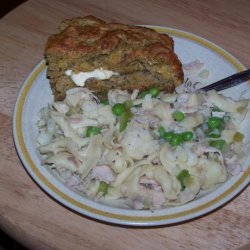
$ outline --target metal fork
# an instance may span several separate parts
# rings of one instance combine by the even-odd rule
[[[247,70],[237,73],[225,78],[218,81],[214,83],[209,85],[202,88],[201,89],[205,91],[214,90],[219,91],[236,86],[250,79],[250,69],[247,69]]]

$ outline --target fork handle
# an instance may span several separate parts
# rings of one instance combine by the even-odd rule
[[[229,88],[233,87],[242,83],[250,79],[250,69],[247,69],[247,70],[237,73],[226,78],[220,80],[214,83],[209,85],[202,88],[201,89],[205,91],[213,90],[220,91]]]

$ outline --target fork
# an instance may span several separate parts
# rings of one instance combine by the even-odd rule
[[[250,69],[247,69],[247,70],[237,73],[225,78],[220,80],[216,82],[201,88],[201,89],[205,91],[214,90],[219,91],[236,86],[250,79]]]

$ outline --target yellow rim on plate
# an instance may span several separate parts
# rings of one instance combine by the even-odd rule
[[[15,111],[15,122],[14,126],[18,145],[25,160],[38,179],[49,189],[62,199],[74,206],[95,215],[126,222],[139,222],[143,223],[156,221],[165,221],[169,219],[175,219],[193,214],[209,208],[225,198],[233,192],[247,179],[250,174],[250,165],[246,170],[239,180],[223,193],[210,201],[198,206],[198,207],[193,208],[173,214],[154,216],[131,216],[112,213],[93,208],[74,199],[61,191],[52,183],[44,177],[32,160],[25,144],[22,129],[22,115],[23,109],[27,95],[34,81],[45,67],[45,62],[41,63],[27,79],[23,88],[19,95]],[[222,57],[239,71],[244,70],[244,67],[232,56],[224,50],[216,45],[202,38],[189,33],[178,30],[161,27],[151,26],[147,26],[155,29],[159,32],[165,33],[190,40],[210,49],[218,54]],[[193,218],[196,216],[190,216]]]

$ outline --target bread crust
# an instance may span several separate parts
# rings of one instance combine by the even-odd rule
[[[45,50],[45,58],[48,64],[48,75],[55,99],[59,100],[64,98],[65,92],[69,88],[74,87],[74,83],[65,74],[65,70],[70,69],[76,72],[81,71],[91,71],[97,68],[101,68],[118,72],[120,76],[114,76],[107,80],[88,79],[85,86],[95,91],[97,95],[104,96],[110,89],[118,86],[122,89],[132,90],[136,88],[141,90],[153,86],[159,86],[160,89],[170,92],[177,86],[183,82],[183,76],[182,65],[174,51],[174,44],[173,39],[166,34],[162,34],[145,27],[132,26],[116,23],[107,23],[93,16],[86,16],[63,21],[59,27],[59,32],[50,36],[47,42]]]

